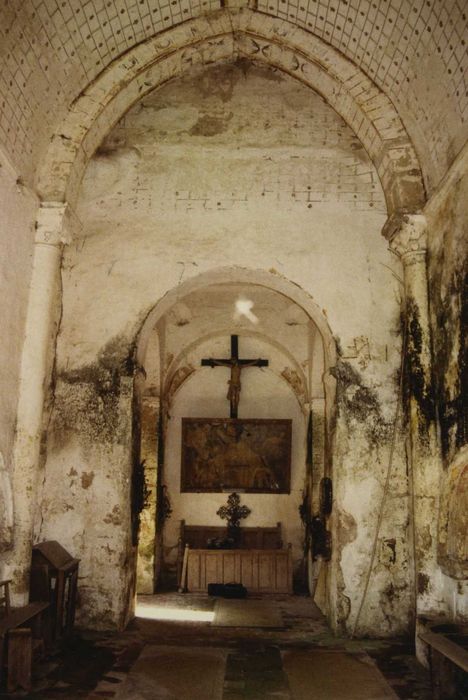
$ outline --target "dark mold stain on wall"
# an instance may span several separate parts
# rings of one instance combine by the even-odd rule
[[[429,588],[430,580],[428,575],[422,572],[418,573],[417,582],[418,593],[422,595],[423,594],[427,592]]]
[[[435,345],[436,352],[435,377],[438,415],[440,424],[441,444],[444,457],[449,459],[454,452],[468,442],[468,259],[463,264],[464,270],[455,270],[447,296],[441,302],[437,310],[437,323]],[[450,369],[454,359],[454,344],[457,325],[459,336],[459,347],[456,355],[458,370],[455,375]]]
[[[464,268],[465,272],[460,295],[461,299],[460,328],[460,344],[458,361],[459,375],[459,403],[457,441],[457,447],[460,447],[468,442],[468,256],[464,263]]]
[[[420,437],[424,439],[427,435],[430,424],[435,421],[436,416],[434,390],[430,377],[430,369],[424,367],[422,358],[423,344],[423,333],[420,322],[419,310],[414,300],[409,296],[406,302],[406,327],[405,331],[406,341],[404,364],[403,389],[406,406],[408,410],[410,395],[417,401],[420,419],[418,425]]]
[[[372,445],[379,446],[382,442],[390,439],[391,431],[391,424],[384,420],[376,392],[372,389],[365,386],[357,370],[348,362],[340,360],[330,371],[337,381],[337,405],[338,413],[342,412],[347,419],[354,419],[364,425],[367,438]]]
[[[429,259],[429,286],[431,293],[431,314],[434,356],[434,383],[442,453],[445,464],[449,463],[459,449],[468,442],[468,260],[466,240],[466,222],[468,194],[468,177],[463,177],[452,190],[432,227],[440,232],[431,245]]]
[[[406,582],[394,583],[396,582],[390,582],[382,591],[379,597],[380,609],[387,623],[388,629],[392,629],[395,618],[401,615],[402,600],[406,597],[408,589],[408,583]],[[411,613],[408,612],[407,624],[409,625]]]
[[[189,133],[194,136],[204,136],[209,137],[221,134],[222,133],[227,130],[229,121],[232,117],[232,113],[230,113],[221,118],[206,114],[200,117],[195,125],[191,128]]]
[[[438,233],[430,240],[429,269],[429,282],[434,362],[434,387],[442,453],[445,465],[449,464],[459,449],[468,442],[468,263],[467,244],[468,176],[464,176],[454,185],[431,226]]]
[[[119,442],[125,439],[119,428],[120,411],[119,406],[122,388],[121,383],[122,377],[132,377],[135,369],[134,354],[134,346],[125,338],[118,336],[107,343],[98,355],[96,362],[68,371],[61,371],[57,373],[55,392],[55,401],[51,448],[56,448],[67,442],[69,433],[79,433],[81,440],[105,442]]]

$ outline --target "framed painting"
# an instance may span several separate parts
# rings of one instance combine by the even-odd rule
[[[290,493],[291,445],[292,421],[288,419],[224,419],[182,418],[181,492],[219,492],[230,491],[260,493]]]

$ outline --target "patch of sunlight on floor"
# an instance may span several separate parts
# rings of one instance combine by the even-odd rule
[[[143,604],[137,604],[135,611],[136,617],[145,619],[175,621],[200,622],[213,622],[215,615],[214,611],[206,611],[189,609],[171,608],[162,606]]]

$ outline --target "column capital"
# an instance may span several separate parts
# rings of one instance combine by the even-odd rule
[[[69,244],[75,235],[79,233],[81,229],[81,223],[73,210],[67,202],[55,202],[47,201],[41,203],[37,214],[36,223],[36,231],[35,242],[49,245],[58,246],[65,244]]]
[[[422,214],[401,213],[397,212],[388,219],[382,231],[383,235],[389,242],[390,249],[394,252],[405,262],[417,259],[425,258],[427,247],[427,222],[426,217]]]

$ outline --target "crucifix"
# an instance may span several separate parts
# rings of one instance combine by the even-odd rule
[[[239,359],[238,346],[238,335],[231,335],[231,357],[226,359],[216,359],[212,358],[202,359],[201,366],[208,366],[213,368],[217,366],[230,367],[231,371],[230,378],[228,381],[228,389],[227,398],[230,402],[230,418],[238,418],[238,406],[240,397],[241,385],[240,379],[242,369],[249,367],[265,367],[269,365],[268,360],[258,358],[253,360],[243,359]]]

